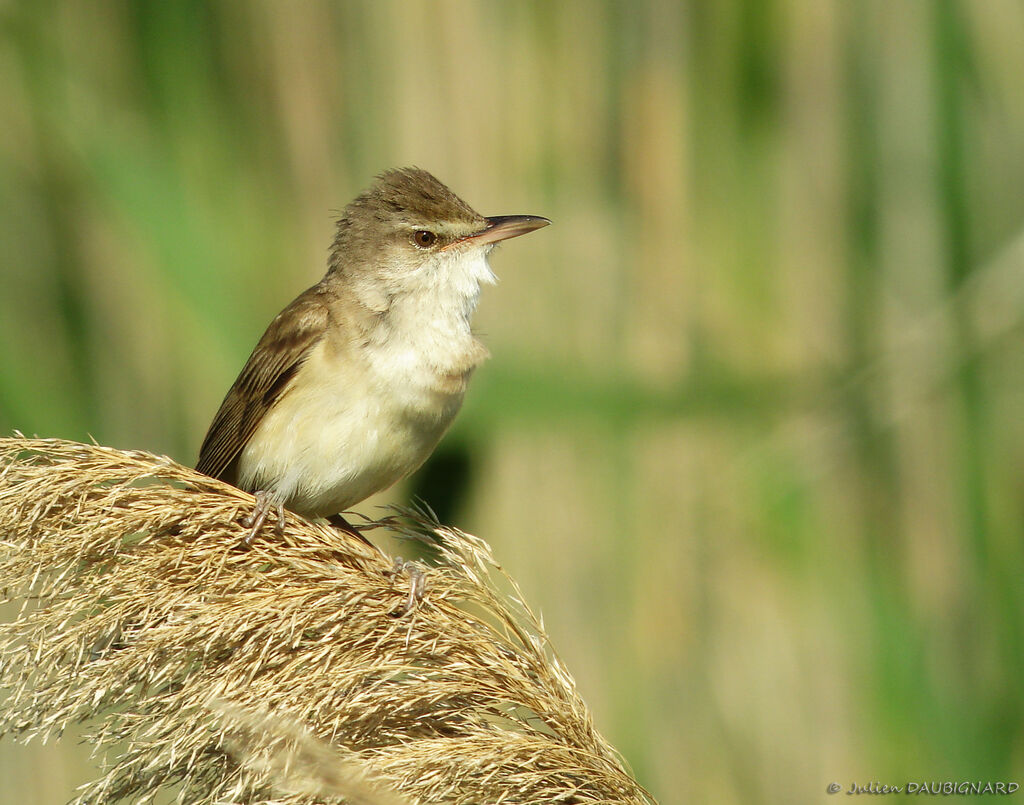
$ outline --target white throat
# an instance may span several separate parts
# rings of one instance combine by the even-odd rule
[[[393,300],[388,316],[390,346],[400,352],[409,352],[408,358],[418,364],[448,371],[460,362],[471,345],[478,344],[472,334],[471,324],[483,284],[492,284],[497,281],[486,259],[490,250],[487,246],[452,250],[438,253],[435,258],[405,278],[409,290]]]

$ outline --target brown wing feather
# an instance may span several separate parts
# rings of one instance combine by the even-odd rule
[[[233,484],[237,483],[237,458],[267,412],[284,393],[311,349],[324,334],[327,328],[329,313],[325,290],[318,284],[300,295],[273,320],[260,340],[218,410],[201,446],[197,467],[198,471]]]

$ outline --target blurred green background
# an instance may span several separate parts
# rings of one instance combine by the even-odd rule
[[[601,727],[661,803],[786,803],[824,800],[827,783],[1024,779],[1024,5],[1014,1],[530,2],[152,2],[0,2],[0,429],[152,450],[192,464],[207,424],[263,328],[283,305],[322,275],[336,211],[383,169],[412,163],[431,170],[484,214],[529,213],[551,216],[556,226],[507,245],[491,261],[503,282],[485,291],[477,322],[494,356],[477,374],[459,421],[430,466],[377,503],[422,494],[451,522],[486,537],[544,619]],[[91,775],[85,749],[68,740],[50,746],[0,744],[0,802],[51,805]]]

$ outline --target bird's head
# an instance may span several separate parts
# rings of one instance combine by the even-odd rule
[[[499,242],[550,224],[547,218],[525,215],[483,217],[428,172],[414,167],[387,171],[347,206],[339,222],[331,253],[330,269],[386,308],[396,299],[412,296],[443,309],[453,305],[466,309],[465,316],[471,315],[482,284],[495,281],[486,257]]]

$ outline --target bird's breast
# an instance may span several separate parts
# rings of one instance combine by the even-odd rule
[[[470,373],[486,353],[482,346],[474,359],[468,355],[439,369],[407,347],[345,355],[324,342],[315,347],[284,394],[265,416],[242,453],[239,464],[240,480],[245,488],[271,490],[293,510],[303,514],[321,516],[336,513],[388,487],[418,468],[432,451],[459,411]]]

